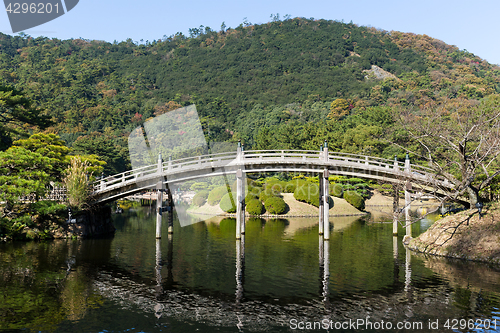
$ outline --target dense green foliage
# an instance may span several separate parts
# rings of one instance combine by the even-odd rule
[[[299,201],[308,203],[317,207],[319,207],[319,185],[310,182],[306,182],[296,187],[294,194],[294,198]]]
[[[282,198],[274,196],[266,199],[264,203],[265,208],[268,213],[273,214],[283,214],[286,210],[287,206],[283,198]]]
[[[32,128],[36,126],[43,128],[47,127],[50,124],[49,117],[41,114],[42,110],[33,106],[32,101],[28,98],[26,98],[22,92],[9,86],[3,86],[0,82],[0,150],[4,150],[12,144],[12,140],[21,136],[26,136],[28,132],[28,126]]]
[[[393,123],[391,107],[410,104],[423,105],[461,97],[480,98],[500,91],[500,70],[476,56],[424,35],[384,31],[334,21],[293,18],[256,25],[247,24],[228,30],[193,29],[190,38],[179,34],[138,45],[129,40],[113,44],[100,41],[50,39],[42,37],[0,35],[0,85],[13,87],[11,95],[0,96],[0,101],[16,99],[20,108],[33,111],[17,121],[29,123],[42,118],[27,115],[47,116],[53,121],[53,129],[80,154],[96,154],[107,162],[105,174],[128,170],[127,136],[131,130],[150,118],[192,103],[196,103],[207,141],[234,141],[240,137],[247,147],[262,149],[303,149],[316,150],[325,139],[329,141],[331,150],[393,157],[394,153],[402,153],[383,140],[385,128]],[[375,65],[386,71],[385,79],[377,78],[369,71]],[[28,105],[16,96],[30,99]],[[334,112],[338,117],[326,117]]]
[[[245,209],[248,214],[253,215],[260,215],[264,213],[264,206],[260,200],[255,198],[247,201],[246,202],[246,207]]]
[[[204,205],[207,201],[208,195],[209,195],[209,191],[207,190],[202,190],[198,192],[197,192],[193,198],[193,204],[199,207]]]
[[[252,200],[260,198],[259,197],[260,191],[257,193],[253,191],[255,191],[254,188],[250,188],[246,196],[245,197],[245,202],[248,202]]]
[[[276,197],[281,196],[281,187],[277,186],[271,186],[267,187],[260,192],[259,199],[263,202],[265,202],[268,198],[272,197]]]
[[[224,195],[220,201],[220,208],[224,211],[228,213],[235,213],[236,211],[236,194],[231,192],[229,192]]]
[[[223,196],[229,192],[228,187],[224,185],[215,188],[212,190],[210,192],[207,199],[208,204],[212,206],[219,204]]]
[[[345,192],[344,193],[344,199],[350,204],[359,210],[364,210],[365,206],[365,201],[363,197],[361,195],[354,191],[347,191]]]
[[[336,197],[341,198],[343,197],[343,189],[342,185],[336,183],[331,185],[330,186],[331,191],[330,194]]]

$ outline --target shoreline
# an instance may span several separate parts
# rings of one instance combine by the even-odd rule
[[[437,221],[426,231],[417,237],[410,240],[407,246],[411,250],[416,252],[435,256],[468,260],[471,261],[483,262],[500,265],[500,203],[497,202],[486,205],[483,209],[481,220],[476,209],[471,209],[454,214]]]

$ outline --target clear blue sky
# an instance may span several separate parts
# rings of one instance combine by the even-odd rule
[[[222,21],[229,27],[237,27],[245,18],[252,23],[264,23],[270,21],[270,15],[279,13],[282,18],[286,13],[294,17],[319,18],[350,22],[382,29],[425,34],[469,51],[494,64],[500,64],[500,49],[499,26],[500,0],[421,0],[417,1],[399,0],[322,0],[310,1],[256,0],[252,1],[232,0],[192,1],[166,0],[81,0],[75,8],[63,16],[37,27],[24,31],[33,37],[44,36],[62,39],[79,38],[103,40],[111,42],[125,40],[130,37],[135,41],[160,39],[180,31],[187,35],[188,29],[203,25],[219,31]],[[2,11],[0,15],[0,31],[7,34],[12,34],[6,12]]]

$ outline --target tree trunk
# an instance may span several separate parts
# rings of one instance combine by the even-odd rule
[[[478,201],[478,195],[477,190],[469,186],[467,189],[467,190],[469,197],[469,201],[470,205],[469,209],[471,209],[475,207],[475,205]]]

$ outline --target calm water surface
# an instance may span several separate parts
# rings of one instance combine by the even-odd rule
[[[296,332],[309,327],[326,332],[360,331],[365,332],[500,332],[500,269],[486,265],[426,257],[410,253],[401,245],[401,238],[392,238],[392,224],[373,223],[367,218],[332,218],[333,226],[330,242],[319,239],[316,219],[265,220],[251,218],[247,223],[245,239],[240,242],[235,240],[235,221],[231,219],[216,219],[181,228],[176,220],[173,237],[168,237],[165,226],[162,241],[155,241],[155,215],[146,207],[115,215],[116,234],[113,238],[105,239],[0,244],[0,330],[58,332]],[[427,228],[432,222],[423,219],[414,229],[414,237]]]

